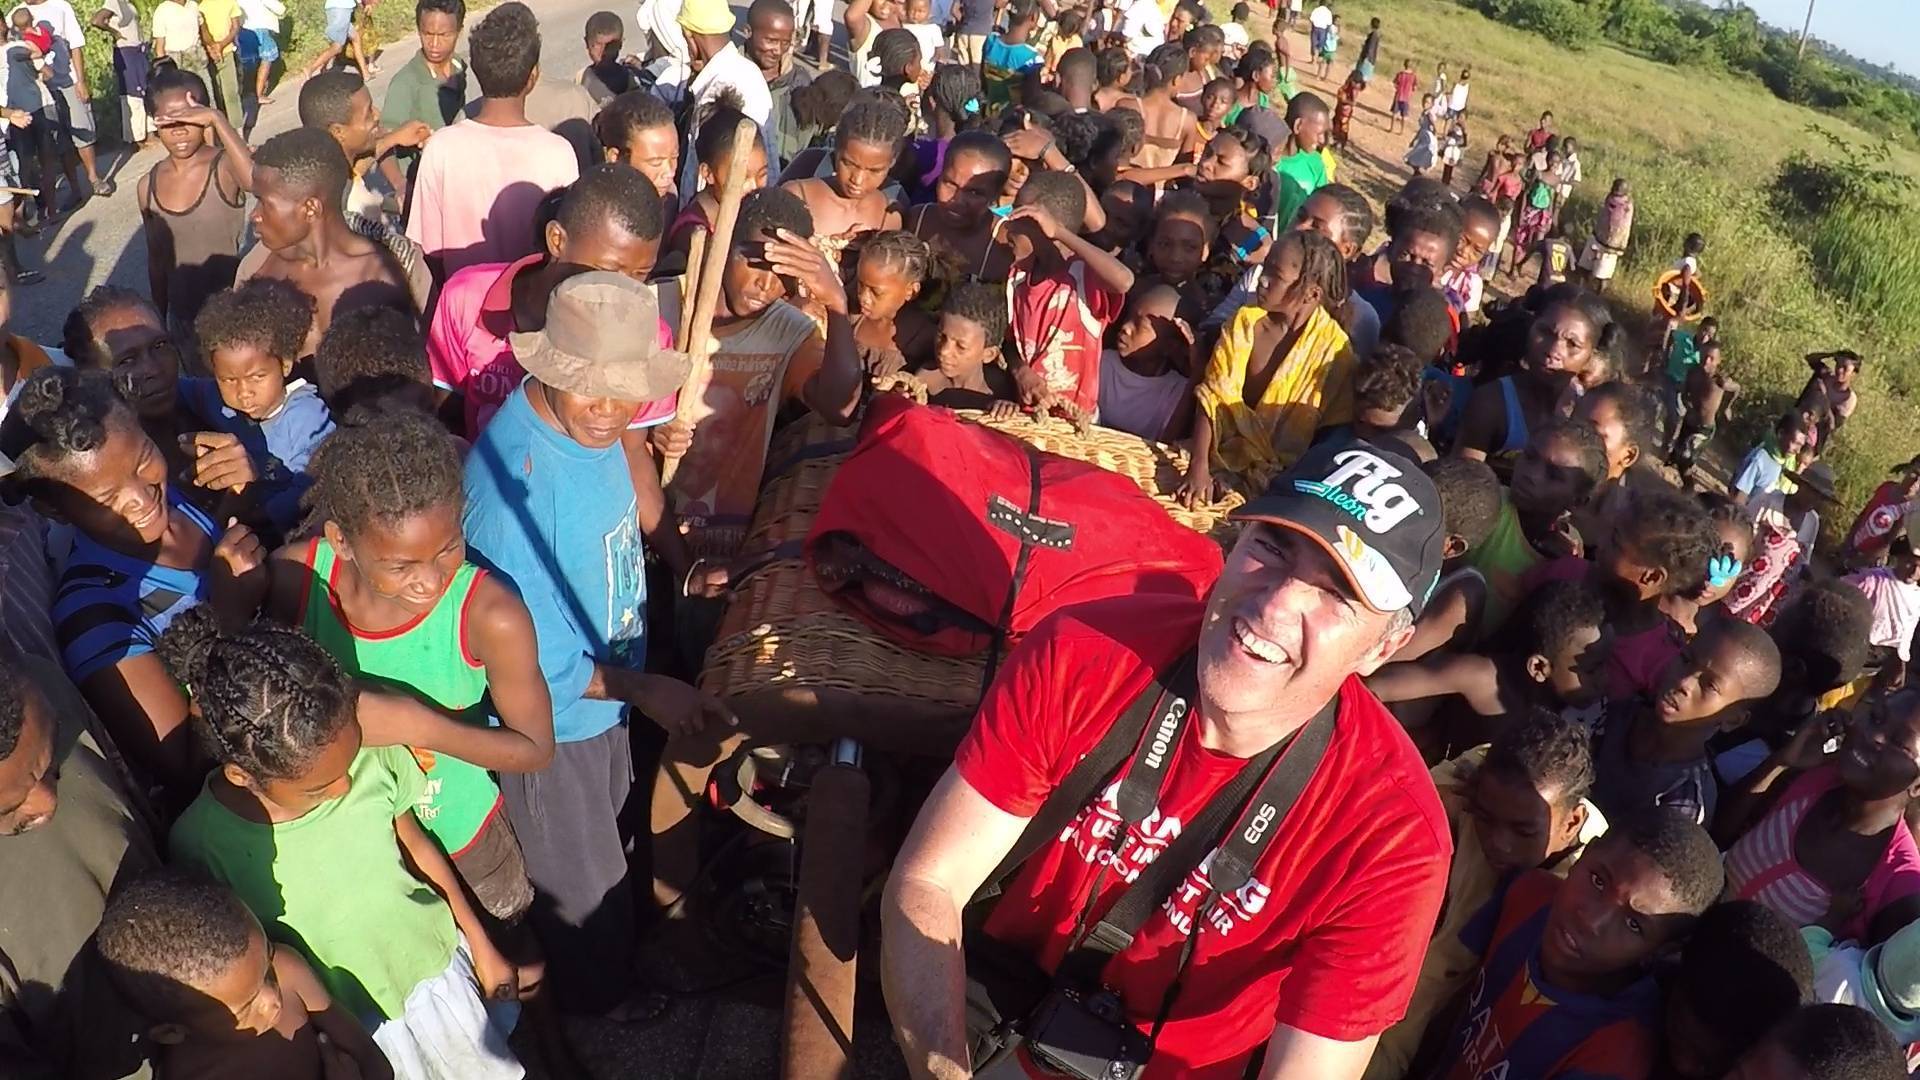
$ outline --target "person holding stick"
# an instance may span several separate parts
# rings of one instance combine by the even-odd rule
[[[685,452],[665,484],[696,562],[687,575],[689,595],[676,608],[676,638],[685,658],[697,666],[724,610],[718,590],[745,540],[776,417],[797,404],[842,427],[853,424],[863,381],[845,287],[824,254],[810,243],[814,226],[804,203],[790,191],[771,187],[746,194],[730,234],[725,194],[716,235],[731,235],[731,243],[713,242],[699,292],[713,294],[710,317],[712,353],[702,372],[699,362],[680,398],[679,416],[664,431],[690,431]],[[704,769],[712,763],[712,737],[670,739],[662,758],[663,775],[654,782],[653,826],[654,897],[663,908],[677,905],[698,870],[698,837],[686,791],[703,791],[704,782],[681,788],[676,766]],[[826,334],[788,298],[803,296],[826,311]],[[697,305],[688,350],[705,357],[702,309]]]

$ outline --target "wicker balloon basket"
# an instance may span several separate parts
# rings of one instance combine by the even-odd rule
[[[770,449],[768,474],[745,546],[752,568],[738,581],[718,633],[707,654],[700,685],[722,697],[734,698],[802,690],[854,695],[879,708],[891,701],[969,711],[978,700],[984,676],[984,657],[958,658],[917,653],[880,635],[828,598],[805,563],[800,550],[838,465],[853,448],[853,430],[833,428],[812,417],[783,429]],[[1235,529],[1225,516],[1241,502],[1239,495],[1194,511],[1180,506],[1171,496],[1187,467],[1185,451],[1108,429],[1081,430],[1057,417],[994,419],[978,412],[961,412],[962,418],[1002,432],[1047,452],[1091,463],[1128,477],[1163,506],[1178,523],[1230,545]]]

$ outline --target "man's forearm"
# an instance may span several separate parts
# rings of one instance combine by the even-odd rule
[[[830,422],[842,426],[851,424],[857,412],[864,375],[858,354],[851,322],[845,313],[831,310],[828,315],[824,362],[816,376],[821,402],[830,408],[813,408]]]
[[[658,554],[677,579],[683,580],[693,562],[684,539],[679,532],[677,518],[670,509],[660,481],[658,467],[648,444],[648,429],[629,429],[621,439],[635,496],[638,524],[649,547]]]
[[[958,905],[951,895],[937,886],[909,879],[890,884],[883,906],[882,965],[883,990],[898,1042],[911,1074],[917,1078],[954,1078],[970,1076],[965,1013],[965,961],[960,945],[961,923]]]

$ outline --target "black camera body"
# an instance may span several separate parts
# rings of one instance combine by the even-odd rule
[[[1117,994],[1103,990],[1089,995],[1075,989],[1055,988],[1041,1001],[1021,1027],[1026,1049],[1037,1064],[1054,1072],[1081,1080],[1135,1080],[1153,1052],[1147,1037],[1126,1019]]]

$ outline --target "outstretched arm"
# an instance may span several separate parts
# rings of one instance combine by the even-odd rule
[[[1497,712],[1497,701],[1489,701],[1493,671],[1493,661],[1476,654],[1442,654],[1408,662],[1388,664],[1366,679],[1368,687],[1384,704],[1451,695],[1462,695],[1481,715],[1489,715],[1488,704]]]
[[[875,0],[853,0],[846,9],[843,15],[843,19],[847,32],[850,49],[865,39],[869,25],[871,8]]]
[[[950,767],[924,805],[892,869],[882,901],[882,986],[898,1042],[911,1074],[918,1080],[970,1076],[965,1019],[965,962],[961,947],[961,910],[1019,839],[1028,821],[1002,811],[972,787],[955,769]]]

